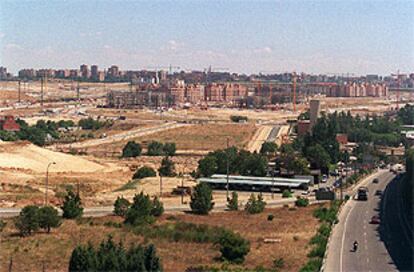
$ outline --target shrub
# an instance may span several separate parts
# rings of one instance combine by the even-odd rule
[[[216,173],[218,168],[217,165],[217,159],[213,156],[207,156],[198,161],[198,171],[201,175],[205,177],[209,177]]]
[[[252,193],[250,196],[250,197],[245,206],[245,210],[250,214],[257,214],[263,212],[264,208],[265,208],[266,202],[264,201],[261,192],[258,196],[256,200],[256,196]]]
[[[114,203],[114,211],[113,211],[115,215],[124,217],[126,214],[130,205],[131,205],[129,201],[123,197],[118,197]]]
[[[5,221],[1,220],[0,221],[0,234],[6,226],[7,224]]]
[[[21,211],[19,215],[16,219],[15,222],[15,226],[19,231],[22,236],[29,235],[33,232],[38,230],[39,229],[39,225],[38,214],[39,209],[38,207],[33,205],[28,205],[30,206],[25,206]]]
[[[237,263],[243,263],[245,256],[249,253],[250,249],[250,245],[249,241],[244,239],[238,234],[231,232],[224,232],[220,237],[217,243],[219,245],[222,259],[232,262]]]
[[[136,157],[141,155],[142,149],[141,145],[133,141],[129,141],[124,147],[122,151],[122,156],[123,158],[132,157]]]
[[[214,205],[212,193],[212,190],[208,184],[204,183],[200,183],[195,186],[194,191],[191,196],[191,200],[190,205],[192,211],[197,214],[202,214],[206,215],[207,214],[212,210]]]
[[[153,199],[152,203],[153,205],[151,212],[151,215],[158,217],[162,215],[164,211],[163,205],[162,202],[159,201],[158,197],[155,196]]]
[[[296,201],[295,200],[295,205],[298,207],[305,207],[309,205],[309,200],[306,198],[298,197]]]
[[[264,155],[275,154],[277,150],[277,146],[276,143],[272,142],[264,142],[261,147],[260,152],[260,154]]]
[[[277,258],[279,259],[275,259],[273,262],[272,268],[277,271],[280,269],[284,268],[285,264],[284,259],[282,258]]]
[[[321,266],[322,266],[322,258],[312,258],[298,271],[303,272],[310,272],[319,271]]]
[[[231,116],[230,117],[231,121],[234,122],[239,123],[237,122],[243,121],[247,121],[248,119],[248,117],[246,116],[233,115]]]
[[[55,228],[59,226],[60,226],[61,222],[60,218],[58,215],[58,211],[54,208],[50,206],[44,206],[46,207],[41,207],[38,211],[38,215],[39,227],[46,230],[48,234],[49,233],[50,233],[51,228]]]
[[[237,192],[233,191],[231,196],[232,197],[228,199],[227,208],[232,211],[234,211],[238,210],[239,206],[238,200],[238,196]]]
[[[134,172],[133,179],[140,179],[148,177],[155,177],[156,175],[156,173],[154,169],[150,167],[146,166],[142,166],[144,167],[140,167],[135,173]]]
[[[285,189],[284,191],[283,189],[282,196],[284,198],[288,198],[292,197],[292,192],[291,194],[290,190]]]
[[[81,205],[82,205],[80,197],[78,193],[75,194],[72,190],[68,189],[63,204],[61,208],[63,212],[63,218],[70,219],[78,218],[82,216],[83,213],[83,209]]]
[[[269,214],[267,218],[268,221],[272,221],[274,219],[274,215],[273,214]]]

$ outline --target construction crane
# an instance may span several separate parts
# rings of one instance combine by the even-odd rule
[[[296,72],[293,72],[292,75],[292,89],[293,97],[292,101],[293,105],[293,111],[296,112],[296,85],[297,77]]]

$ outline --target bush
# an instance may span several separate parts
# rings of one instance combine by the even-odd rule
[[[269,214],[267,218],[268,221],[272,221],[274,219],[274,215],[273,214]]]
[[[111,124],[108,122],[102,122],[94,119],[90,117],[88,118],[79,120],[78,125],[79,126],[83,129],[86,130],[97,130],[103,127],[108,126]]]
[[[248,117],[247,116],[243,116],[234,115],[230,116],[231,121],[234,122],[239,123],[237,122],[243,121],[247,121],[248,119]]]
[[[228,199],[227,208],[232,211],[237,211],[239,207],[238,199],[238,195],[237,192],[233,191],[231,196],[232,197]]]
[[[216,173],[218,168],[217,165],[217,159],[213,156],[207,156],[198,161],[198,171],[201,175],[205,177],[209,177]]]
[[[252,193],[250,196],[250,197],[245,206],[245,210],[250,214],[257,214],[263,212],[263,211],[265,207],[266,203],[263,199],[261,192],[258,196],[256,200],[256,196]]]
[[[129,141],[124,147],[122,151],[122,156],[123,158],[132,157],[136,157],[141,155],[142,149],[141,145],[133,141]]]
[[[322,265],[322,258],[312,258],[298,271],[303,272],[311,272],[320,271],[320,269]]]
[[[284,259],[282,258],[277,258],[279,259],[275,259],[273,262],[272,268],[277,271],[280,269],[284,268],[285,264]]]
[[[156,173],[154,169],[150,167],[146,166],[144,166],[137,169],[137,170],[134,174],[132,178],[135,179],[140,179],[148,177],[155,177],[156,175]]]
[[[60,226],[61,222],[60,218],[58,215],[58,211],[54,208],[51,206],[44,206],[46,207],[41,207],[38,211],[38,215],[39,227],[46,230],[48,234],[49,233],[50,233],[51,228],[55,228]]]
[[[16,219],[15,222],[15,226],[19,231],[22,236],[30,235],[33,232],[38,230],[39,229],[39,225],[38,214],[39,209],[38,207],[33,205],[28,205],[30,206],[25,206],[21,211],[19,215]]]
[[[6,226],[7,224],[5,221],[1,220],[0,221],[0,234]]]
[[[260,154],[264,155],[275,154],[277,150],[277,146],[276,143],[272,142],[264,142],[261,147],[260,152]]]
[[[68,189],[63,204],[61,208],[63,212],[63,218],[70,219],[78,218],[82,216],[83,212],[83,210],[81,200],[79,194],[75,194],[72,190]]]
[[[291,194],[290,190],[285,189],[284,191],[283,189],[282,197],[284,198],[288,198],[292,197],[292,192]]]
[[[113,211],[115,215],[124,217],[126,214],[131,204],[130,203],[128,200],[122,197],[118,197],[114,203],[114,211]]]
[[[305,207],[309,205],[309,200],[306,198],[298,197],[296,201],[295,200],[295,205],[298,207]]]
[[[197,214],[201,214],[205,215],[207,214],[213,209],[214,205],[212,193],[212,190],[208,184],[204,183],[200,183],[195,186],[194,191],[191,196],[191,200],[190,205],[192,211]]]
[[[162,215],[164,211],[163,205],[162,202],[159,201],[158,197],[155,196],[153,199],[152,203],[153,205],[151,212],[151,215],[158,217]]]
[[[219,245],[222,259],[226,260],[230,262],[239,263],[243,263],[245,256],[249,253],[250,249],[250,245],[249,241],[244,239],[238,234],[231,232],[224,232],[219,239],[217,243]]]

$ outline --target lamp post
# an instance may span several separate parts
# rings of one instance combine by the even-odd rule
[[[53,163],[53,165],[57,163],[55,162],[50,162],[47,167],[46,172],[46,181],[45,186],[46,184],[45,195],[45,206],[47,206],[48,202],[48,178],[49,172],[49,168]]]
[[[225,138],[227,139],[226,146],[227,146],[226,153],[226,182],[227,180],[226,188],[226,192],[227,200],[229,200],[229,149],[228,151],[229,145],[229,137]]]

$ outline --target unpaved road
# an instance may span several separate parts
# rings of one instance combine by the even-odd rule
[[[98,139],[94,139],[81,142],[68,144],[64,145],[58,145],[59,148],[84,148],[117,142],[125,141],[130,139],[144,136],[160,132],[167,130],[176,128],[188,125],[189,124],[185,124],[170,122],[154,127],[133,129],[128,131],[113,135],[104,138]],[[57,148],[55,145],[54,148]]]
[[[262,125],[264,126],[260,126],[251,139],[247,146],[247,150],[251,152],[259,152],[263,143],[268,139],[271,132],[273,128],[273,126],[267,125]]]

